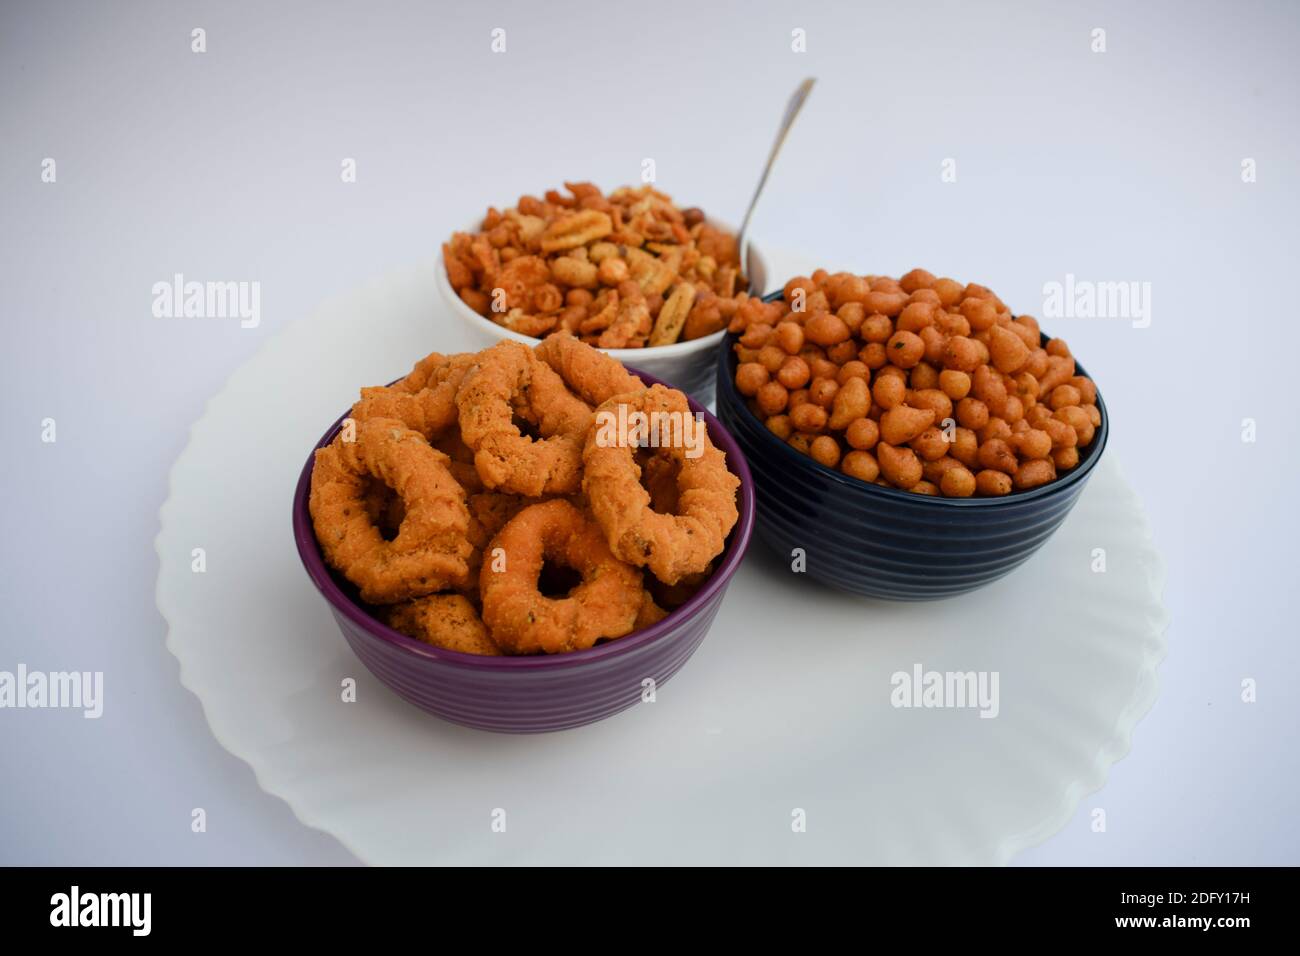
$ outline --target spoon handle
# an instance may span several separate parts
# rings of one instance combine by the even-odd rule
[[[773,145],[741,225],[738,240],[738,249],[740,262],[748,266],[747,249],[749,223],[773,165],[799,112],[815,84],[815,78],[810,77],[803,80],[793,94],[788,102]]]

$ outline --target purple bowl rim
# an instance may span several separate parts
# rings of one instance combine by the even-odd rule
[[[670,634],[723,590],[741,564],[749,546],[755,524],[756,504],[754,481],[740,446],[720,420],[687,394],[690,410],[703,414],[710,433],[718,437],[731,469],[740,479],[739,518],[731,533],[732,545],[723,552],[723,560],[703,587],[681,606],[655,624],[605,644],[564,654],[492,657],[447,650],[416,640],[379,622],[345,594],[326,565],[317,542],[307,503],[316,451],[331,442],[349,412],[344,412],[317,442],[302,469],[294,494],[292,524],[297,551],[309,578],[334,611],[340,613],[365,632],[415,656],[458,667],[494,671],[548,669],[580,666],[629,654]],[[648,385],[669,383],[631,366],[624,366]]]
[[[806,467],[846,488],[859,490],[868,489],[865,493],[878,495],[887,501],[903,502],[923,508],[1010,508],[1014,505],[1042,500],[1085,482],[1102,456],[1109,438],[1109,414],[1099,387],[1096,402],[1101,419],[1093,442],[1088,448],[1087,459],[1061,477],[1038,487],[1022,491],[1014,491],[1006,496],[956,498],[939,495],[927,495],[862,481],[825,466],[808,455],[804,455],[771,433],[753,413],[735,388],[734,375],[735,353],[733,348],[740,335],[729,332],[719,350],[716,393],[720,397],[724,388],[740,411],[762,434],[762,441],[773,447],[780,446],[790,462]],[[1076,373],[1086,376],[1086,370],[1076,361]],[[1045,343],[1052,338],[1040,332],[1040,340]]]

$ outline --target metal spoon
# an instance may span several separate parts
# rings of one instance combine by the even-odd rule
[[[738,237],[738,249],[740,262],[744,263],[746,278],[752,277],[753,272],[749,258],[748,235],[749,223],[775,160],[799,112],[815,84],[815,78],[810,77],[802,81],[788,102],[775,140],[756,188],[741,225]],[[754,290],[750,290],[760,294],[763,290]]]

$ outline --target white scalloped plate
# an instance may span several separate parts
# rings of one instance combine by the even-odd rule
[[[263,789],[285,800],[302,822],[332,834],[367,863],[891,863],[1000,864],[1064,826],[1084,794],[1102,787],[1111,764],[1129,751],[1132,729],[1156,699],[1156,668],[1164,654],[1163,562],[1152,545],[1139,502],[1108,452],[1066,523],[1038,555],[1003,581],[960,599],[921,605],[878,604],[827,590],[792,572],[754,545],[699,652],[656,699],[594,726],[558,734],[516,737],[477,732],[441,722],[396,698],[355,661],[298,562],[290,531],[290,503],[299,470],[316,439],[364,385],[391,380],[426,352],[463,348],[462,326],[441,311],[430,260],[329,302],[267,343],[212,399],[172,471],[170,497],[161,510],[157,599],[184,685],[198,696],[217,741],[252,766]],[[997,671],[1000,713],[990,720],[969,709],[895,709],[890,675],[917,665],[940,671]],[[797,256],[773,256],[775,276],[805,271]],[[348,676],[357,681],[357,701],[344,703],[339,687]],[[206,550],[206,573],[191,573],[191,550]],[[1105,548],[1107,571],[1092,571],[1094,548]],[[794,832],[795,810],[805,813],[806,832]]]

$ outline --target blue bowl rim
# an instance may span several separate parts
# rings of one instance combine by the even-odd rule
[[[348,412],[344,412],[327,430],[313,448],[301,472],[294,494],[292,524],[297,551],[309,578],[335,612],[340,613],[360,629],[408,654],[446,665],[490,671],[533,670],[573,667],[603,661],[631,653],[668,635],[694,615],[727,585],[740,565],[752,539],[756,512],[754,481],[739,443],[717,417],[687,394],[690,410],[703,414],[710,433],[719,436],[731,470],[740,480],[739,518],[730,535],[731,545],[724,551],[722,560],[703,587],[659,622],[612,641],[587,649],[562,654],[495,657],[469,654],[437,647],[404,635],[375,618],[344,592],[325,562],[317,541],[307,505],[316,451],[333,440]],[[648,385],[668,383],[630,366],[624,366]]]
[[[1006,496],[957,498],[925,495],[863,481],[823,465],[774,436],[749,408],[745,400],[735,389],[735,343],[739,337],[739,333],[728,333],[719,352],[718,367],[717,400],[720,411],[722,391],[726,389],[728,397],[771,446],[780,448],[793,465],[810,468],[820,475],[848,489],[878,495],[884,500],[905,503],[922,508],[1007,508],[1024,503],[1030,503],[1059,494],[1084,481],[1100,459],[1108,440],[1109,416],[1099,387],[1096,402],[1101,418],[1101,424],[1080,463],[1059,479],[1026,491],[1013,491]],[[779,290],[762,297],[765,302],[775,301],[784,294]],[[1087,376],[1087,371],[1076,361],[1076,374]],[[1040,331],[1040,341],[1044,345],[1052,339]]]

